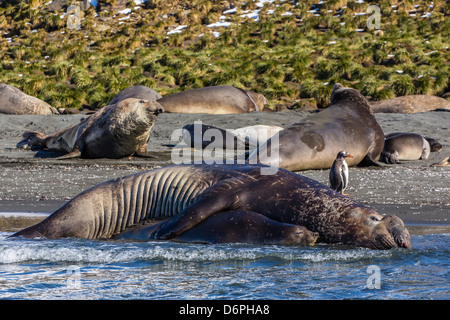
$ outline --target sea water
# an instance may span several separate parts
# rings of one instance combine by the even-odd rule
[[[398,249],[380,250],[321,244],[311,247],[233,244],[209,245],[154,241],[148,242],[84,240],[80,239],[7,239],[11,232],[0,232],[0,299],[230,299],[271,299],[275,300],[312,299],[450,299],[449,267],[450,259],[450,234],[412,235],[413,250]]]

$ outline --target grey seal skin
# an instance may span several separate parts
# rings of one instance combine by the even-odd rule
[[[352,156],[345,151],[342,151],[337,154],[335,161],[334,161],[329,173],[330,188],[344,195],[344,192],[348,185],[349,179],[348,165],[347,164],[345,158],[349,157],[352,158]]]
[[[433,138],[422,136],[423,138],[427,140],[430,146],[430,152],[439,152],[441,151],[443,147],[439,142],[438,140]],[[407,135],[412,133],[406,132],[392,132],[394,133],[385,134],[385,139],[390,138],[396,136],[403,135]]]
[[[340,84],[335,84],[331,96],[331,105],[325,109],[306,118],[300,122],[293,124],[279,132],[277,139],[272,138],[252,152],[249,157],[250,163],[260,163],[275,166],[292,171],[296,171],[312,169],[329,169],[332,165],[337,153],[342,150],[346,150],[354,157],[348,160],[348,166],[361,165],[375,165],[378,160],[383,149],[384,141],[383,131],[377,122],[366,98],[354,89],[344,87]],[[273,154],[278,152],[279,156],[274,158]]]
[[[260,125],[248,126],[235,129],[225,129],[215,126],[201,123],[201,124],[194,123],[183,126],[183,141],[190,147],[203,149],[209,146],[214,142],[214,146],[226,149],[243,150],[252,149],[256,148],[259,144],[264,142],[275,134],[283,129],[282,127],[270,125]],[[219,141],[216,141],[216,137],[220,137]]]
[[[387,136],[381,156],[380,160],[386,163],[391,164],[399,163],[400,160],[411,160],[428,159],[431,149],[430,144],[427,139],[418,134],[412,133],[399,133],[393,134]],[[433,150],[437,149],[436,142],[433,145]]]
[[[396,247],[411,248],[410,236],[401,219],[395,216],[382,216],[372,209],[362,205],[349,198],[339,194],[319,182],[279,168],[275,174],[263,174],[268,167],[261,165],[226,165],[186,164],[170,166],[128,176],[105,182],[84,191],[75,197],[40,223],[20,231],[12,236],[29,238],[38,237],[55,238],[72,237],[94,239],[110,238],[116,236],[128,228],[144,221],[171,218],[163,223],[148,237],[152,239],[175,239],[208,218],[218,213],[233,210],[240,210],[256,212],[274,221],[301,226],[319,234],[318,242],[339,243],[376,249],[387,249]]]
[[[59,114],[56,109],[45,102],[35,97],[26,94],[17,88],[6,84],[0,83],[0,113],[9,114],[22,115],[27,114],[46,115],[50,115]]]
[[[127,88],[119,92],[108,104],[109,105],[116,104],[121,101],[130,98],[134,98],[144,100],[148,100],[155,101],[163,97],[158,93],[152,89],[142,85],[136,85]]]
[[[313,246],[318,238],[318,234],[310,231],[304,227],[291,224],[277,222],[255,212],[242,210],[235,210],[216,213],[175,238],[169,239],[173,241],[215,244],[222,243],[272,244],[285,245],[292,245]],[[134,226],[120,233],[115,239],[149,240],[154,231],[156,231],[162,222],[149,226]]]
[[[268,100],[261,94],[251,91],[238,88],[231,86],[213,86],[188,90],[165,96],[157,100],[164,108],[166,112],[173,113],[195,113],[218,114],[223,114],[246,113],[254,111],[262,111],[265,105],[268,104]]]
[[[107,106],[99,110],[94,114],[86,119],[75,125],[50,135],[33,131],[28,131],[23,134],[23,140],[17,144],[17,148],[26,145],[33,147],[65,152],[66,154],[57,158],[64,159],[80,157],[87,158],[120,158],[130,156],[134,154],[146,156],[146,146],[150,135],[150,131],[156,120],[156,116],[160,113],[164,111],[163,107],[155,101],[148,101],[130,98],[121,101],[116,104]]]

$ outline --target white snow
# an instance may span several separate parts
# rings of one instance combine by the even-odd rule
[[[209,28],[220,27],[228,27],[233,23],[224,21],[220,21],[215,23],[211,24],[205,26]]]
[[[183,29],[187,28],[187,25],[181,25],[175,28],[175,29],[168,32],[167,35],[173,35],[171,34],[181,33]]]

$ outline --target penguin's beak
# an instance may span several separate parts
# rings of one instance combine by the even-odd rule
[[[352,158],[353,158],[353,156],[348,154],[347,157]]]

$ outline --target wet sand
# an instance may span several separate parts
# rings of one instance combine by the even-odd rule
[[[308,112],[296,111],[284,111],[273,113],[257,113],[226,115],[184,114],[161,114],[152,130],[151,138],[147,148],[154,158],[140,158],[132,157],[118,160],[104,159],[83,159],[55,160],[53,152],[17,149],[16,145],[21,139],[22,133],[27,130],[33,130],[50,133],[63,129],[80,121],[85,115],[32,116],[0,115],[0,176],[2,183],[0,187],[0,212],[38,212],[51,213],[81,191],[98,183],[121,176],[172,164],[171,153],[173,146],[179,144],[182,138],[172,140],[174,130],[196,121],[231,129],[257,124],[276,125],[284,127],[307,116]],[[377,119],[385,133],[402,131],[413,132],[437,139],[443,146],[443,151],[431,153],[428,160],[406,161],[396,165],[383,164],[379,167],[364,168],[350,167],[350,185],[347,191],[351,197],[364,204],[369,205],[383,214],[395,214],[402,218],[413,233],[433,232],[444,233],[450,232],[450,168],[429,166],[450,155],[450,112],[429,112],[412,114],[376,114]],[[42,219],[42,216],[29,217],[5,216],[0,214],[0,231],[12,231]],[[307,170],[299,173],[328,185],[328,170]]]

